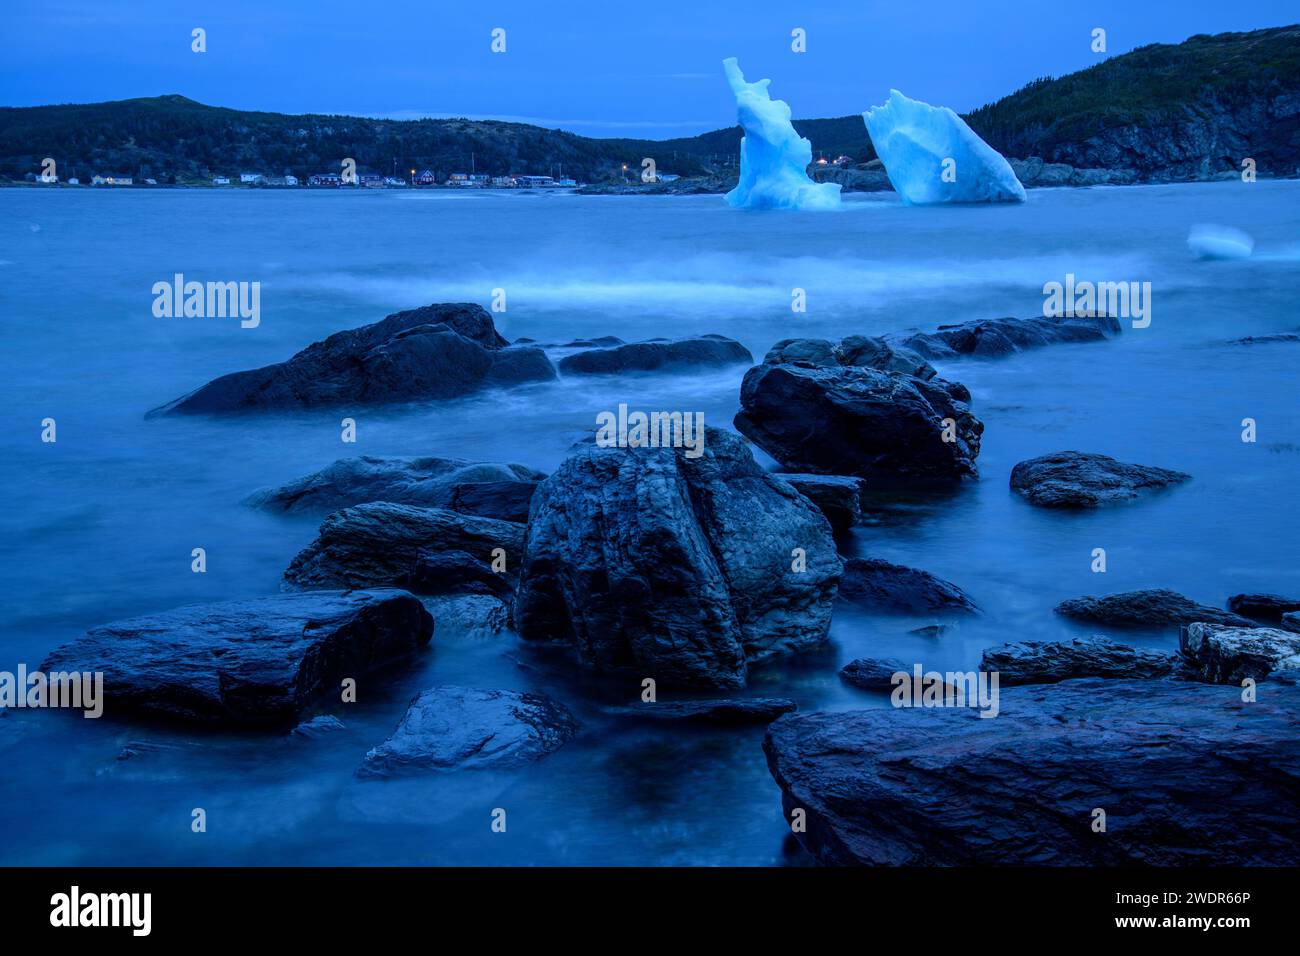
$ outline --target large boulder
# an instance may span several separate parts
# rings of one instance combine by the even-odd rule
[[[1179,644],[1181,652],[1196,679],[1220,683],[1239,684],[1245,679],[1263,680],[1282,672],[1290,672],[1287,676],[1293,680],[1300,677],[1300,634],[1266,627],[1239,628],[1202,623],[1193,623],[1180,628]]]
[[[543,695],[440,685],[425,691],[414,699],[394,732],[385,742],[368,751],[356,774],[363,777],[391,777],[419,773],[464,770],[510,770],[530,763],[560,748],[576,734],[579,726],[566,707]]]
[[[1170,677],[1180,670],[1180,659],[1174,654],[1142,650],[1095,636],[1064,641],[1027,641],[1004,644],[984,650],[980,666],[981,671],[998,673],[1001,687],[1023,684],[1045,684],[1086,677],[1145,679]]]
[[[557,373],[542,349],[510,346],[496,331],[490,315],[479,305],[462,303],[432,305],[393,314],[377,323],[336,333],[307,347],[284,362],[222,376],[151,413],[233,413],[321,407],[347,407],[450,398],[470,394],[485,388],[554,379]]]
[[[1109,315],[1054,318],[1038,317],[1019,319],[1010,317],[941,326],[933,332],[915,332],[894,333],[884,337],[889,343],[909,349],[927,359],[940,360],[969,356],[988,358],[1005,356],[1024,350],[1055,344],[1103,341],[1120,333],[1121,327],[1117,319]]]
[[[928,572],[877,559],[848,558],[846,562],[838,593],[839,600],[867,610],[907,614],[918,614],[940,612],[976,612],[978,608],[972,599],[960,588]]]
[[[970,707],[884,708],[845,713],[810,713],[785,716],[770,726],[763,744],[769,768],[780,789],[786,816],[803,809],[806,828],[797,838],[820,863],[837,865],[1294,865],[1300,862],[1300,804],[1295,800],[1294,781],[1300,778],[1300,688],[1281,686],[1256,702],[1242,702],[1240,689],[1174,681],[1090,679],[1004,690],[996,719],[983,719]],[[1096,808],[1105,811],[1105,832],[1093,832]]]
[[[1082,509],[1136,498],[1141,492],[1165,487],[1190,480],[1191,476],[1181,472],[1161,468],[1125,463],[1104,455],[1071,451],[1061,451],[1020,462],[1012,470],[1009,487],[1023,495],[1033,504],[1047,508]]]
[[[466,587],[463,593],[497,593],[499,589],[491,583],[491,576],[513,576],[523,549],[524,527],[518,523],[461,514],[451,510],[374,502],[340,510],[326,517],[320,526],[318,538],[294,558],[284,573],[284,587],[289,590],[391,586],[429,594],[452,593],[447,582],[458,580],[488,584],[486,588]],[[499,548],[505,552],[505,572],[492,571],[493,552]]]
[[[872,368],[887,372],[898,372],[928,380],[936,377],[937,371],[918,354],[903,346],[891,343],[883,337],[853,335],[835,343],[822,339],[787,339],[778,341],[764,357],[764,364],[797,364],[818,367],[854,366]]]
[[[261,490],[248,498],[249,504],[284,513],[326,513],[354,505],[377,501],[441,508],[509,520],[525,520],[533,491],[545,474],[518,463],[476,462],[464,459],[428,457],[410,458],[364,456],[337,460],[326,468],[272,489]]]
[[[968,410],[969,392],[960,384],[855,366],[821,367],[787,364],[763,364],[749,369],[743,381],[735,427],[789,470],[866,477],[886,475],[944,482],[975,477],[983,424]]]
[[[1088,596],[1064,601],[1056,606],[1055,611],[1067,617],[1091,623],[1124,628],[1160,628],[1203,622],[1242,627],[1258,626],[1250,620],[1223,610],[1199,604],[1184,596],[1168,589],[1144,589],[1098,597]]]
[[[559,368],[564,375],[589,374],[610,374],[649,371],[669,371],[753,363],[753,356],[740,342],[719,335],[708,334],[679,340],[656,339],[633,343],[625,343],[617,339],[600,343],[599,347],[574,352],[559,360]]]
[[[194,722],[225,725],[290,725],[322,691],[338,691],[343,678],[353,678],[429,643],[435,623],[416,597],[401,590],[378,589],[351,591],[317,591],[241,601],[191,606],[99,626],[51,653],[42,666],[43,671],[103,671],[108,713],[144,713]]]
[[[515,613],[518,628],[524,638],[570,640],[586,660],[600,670],[629,668],[661,682],[734,688],[745,685],[748,662],[810,647],[825,640],[841,566],[829,524],[815,505],[778,477],[764,473],[738,435],[708,427],[703,455],[690,459],[681,449],[600,447],[591,442],[580,445],[538,489],[531,512]]]

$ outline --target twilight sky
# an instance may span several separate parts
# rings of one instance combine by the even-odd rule
[[[98,101],[176,93],[213,105],[291,113],[318,112],[401,117],[462,115],[519,120],[595,136],[666,138],[730,126],[736,116],[719,61],[735,54],[748,79],[773,78],[772,95],[789,101],[797,118],[846,115],[883,101],[892,86],[913,97],[964,111],[1005,95],[1038,76],[1068,73],[1099,61],[1090,48],[1093,27],[1107,30],[1107,56],[1153,42],[1178,42],[1191,35],[1283,25],[1298,20],[1294,0],[1227,3],[1202,0],[1099,0],[1087,3],[1028,0],[797,3],[754,0],[747,2],[491,2],[313,0],[309,3],[239,0],[202,3],[131,0],[38,0],[9,4],[0,21],[0,106]],[[807,32],[807,53],[791,52],[791,31],[798,26]],[[207,53],[191,53],[191,29],[207,31]],[[491,30],[506,29],[506,53],[491,53]]]

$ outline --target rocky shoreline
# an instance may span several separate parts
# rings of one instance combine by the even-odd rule
[[[647,375],[736,366],[740,405],[735,430],[706,427],[697,448],[579,441],[550,475],[522,463],[442,458],[347,458],[277,488],[251,489],[245,503],[274,515],[315,515],[320,533],[285,568],[281,593],[253,600],[184,607],[100,626],[49,654],[44,669],[103,671],[108,714],[222,728],[270,729],[329,739],[313,709],[362,674],[403,664],[468,621],[504,646],[549,647],[575,672],[629,704],[565,701],[505,688],[439,685],[420,692],[387,738],[358,758],[359,780],[479,771],[516,772],[584,735],[576,703],[659,727],[769,725],[762,745],[795,838],[822,864],[1152,864],[1300,862],[1293,785],[1300,767],[1300,598],[1266,593],[1232,595],[1220,609],[1159,588],[1062,601],[1056,613],[1101,629],[1178,635],[1177,652],[1144,651],[1101,635],[1061,642],[1018,640],[984,650],[977,708],[962,674],[942,673],[909,704],[843,713],[798,713],[793,699],[747,694],[754,668],[770,660],[814,658],[837,613],[980,615],[979,596],[926,571],[850,552],[847,543],[880,492],[900,484],[938,490],[978,480],[983,425],[969,388],[946,377],[970,359],[997,360],[1037,347],[1101,348],[1121,330],[1113,319],[993,319],[887,336],[781,340],[757,363],[742,345],[719,335],[629,343],[612,337],[555,344],[505,340],[476,305],[441,303],[332,335],[279,364],[224,376],[150,413],[229,416],[295,409],[434,401],[582,375]],[[1141,508],[1149,494],[1175,495],[1196,476],[1085,452],[1045,450],[1002,477],[1027,508]],[[868,694],[898,693],[913,664],[865,658],[844,667],[842,680]],[[774,472],[756,462],[750,442],[778,462]]]

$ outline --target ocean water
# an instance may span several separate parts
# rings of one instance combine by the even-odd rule
[[[759,358],[779,338],[867,333],[1042,311],[1044,282],[1078,279],[1151,282],[1151,325],[1107,343],[1049,348],[1000,360],[941,363],[940,374],[967,383],[985,430],[980,479],[950,493],[883,497],[848,545],[853,551],[927,569],[966,588],[984,611],[933,639],[909,632],[936,619],[841,613],[820,653],[755,669],[748,693],[794,697],[804,710],[888,706],[885,697],[842,686],[835,671],[854,656],[893,656],[940,669],[973,668],[989,644],[1090,633],[1051,612],[1066,597],[1164,585],[1215,606],[1242,590],[1300,591],[1295,487],[1300,474],[1299,344],[1232,345],[1230,339],[1300,327],[1300,182],[1233,183],[1034,191],[1020,208],[905,208],[891,195],[848,196],[842,211],[800,214],[730,210],[719,197],[581,197],[559,194],[0,189],[1,479],[7,506],[0,514],[0,669],[35,668],[50,649],[98,623],[186,604],[275,593],[288,560],[314,537],[316,520],[267,515],[241,504],[248,494],[354,454],[463,456],[553,468],[600,411],[631,407],[702,411],[708,424],[730,426],[743,368],[684,375],[571,379],[448,403],[229,419],[145,418],[145,413],[222,373],[279,361],[326,334],[432,301],[490,302],[493,288],[505,289],[504,335],[554,341],[607,333],[627,339],[714,332],[739,338]],[[0,717],[0,864],[791,864],[778,792],[763,763],[760,728],[630,727],[602,714],[622,693],[557,654],[442,624],[426,654],[364,681],[357,704],[323,703],[348,729],[314,742],[267,734],[202,733],[56,712],[12,711]],[[585,726],[571,745],[523,772],[361,782],[352,775],[365,751],[389,734],[413,694],[438,682],[544,691],[567,703]],[[1060,448],[1091,451],[1191,472],[1192,483],[1127,506],[1080,515],[1032,509],[1006,486],[1015,462]],[[261,282],[261,326],[244,330],[235,319],[154,318],[151,286],[180,272],[190,279]],[[1257,240],[1253,259],[1198,262],[1187,251],[1188,229],[1202,221],[1243,228]],[[1172,649],[1173,632],[1132,633],[1132,643]],[[357,418],[358,443],[340,443],[342,414]],[[135,760],[116,759],[131,740],[155,745]],[[208,573],[190,573],[191,548],[207,549]],[[57,419],[58,443],[41,443],[41,419]],[[507,809],[507,833],[491,833],[490,812]],[[191,810],[207,810],[207,833],[191,833]],[[1095,547],[1107,550],[1107,573],[1089,570]],[[807,313],[791,312],[792,289],[806,289]],[[1258,441],[1241,441],[1242,419],[1257,420]]]

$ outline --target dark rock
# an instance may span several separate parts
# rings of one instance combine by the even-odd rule
[[[816,367],[836,367],[843,366],[866,367],[888,372],[898,372],[928,380],[933,379],[937,373],[922,357],[907,348],[889,343],[883,338],[856,335],[847,337],[837,344],[823,339],[787,339],[777,342],[764,357],[764,364],[792,364]]]
[[[782,473],[777,476],[791,485],[820,509],[835,531],[845,531],[861,519],[862,480],[854,477],[805,474]]]
[[[104,625],[55,650],[43,664],[42,670],[103,671],[107,713],[147,713],[190,721],[234,725],[289,724],[322,691],[337,691],[343,678],[353,678],[429,643],[434,622],[415,596],[395,589],[354,591],[322,591],[187,607]]]
[[[276,488],[259,491],[248,498],[248,504],[288,513],[326,513],[354,505],[378,501],[452,509],[466,513],[501,518],[506,514],[523,516],[504,520],[525,520],[532,491],[545,474],[520,464],[478,462],[452,458],[389,458],[364,456],[338,460],[321,470]]]
[[[1198,604],[1182,595],[1167,589],[1144,589],[1099,597],[1087,596],[1061,602],[1055,609],[1057,613],[1076,619],[1113,627],[1130,628],[1156,628],[1202,622],[1241,627],[1257,626],[1247,619],[1223,610]]]
[[[1300,331],[1295,332],[1288,332],[1274,333],[1256,336],[1249,336],[1233,340],[1233,344],[1251,345],[1256,344],[1291,343],[1300,342]]]
[[[1233,595],[1228,601],[1228,609],[1239,615],[1274,625],[1281,625],[1284,615],[1290,612],[1300,611],[1300,598],[1290,598],[1275,594],[1250,593]]]
[[[983,424],[968,411],[969,392],[958,384],[859,367],[815,368],[784,364],[753,366],[746,374],[741,388],[741,409],[735,417],[735,427],[789,470],[863,477],[885,474],[946,482],[975,476]],[[955,441],[943,441],[946,418],[955,422]]]
[[[876,559],[849,558],[845,562],[844,572],[839,589],[839,599],[865,609],[888,612],[912,614],[945,611],[974,612],[979,609],[962,589],[927,572]]]
[[[1283,630],[1296,633],[1300,633],[1300,612],[1288,612],[1283,615],[1280,623]]]
[[[940,326],[935,332],[911,332],[890,334],[885,337],[886,341],[909,349],[927,359],[950,359],[962,356],[992,358],[1053,344],[1102,341],[1120,333],[1121,327],[1118,319],[1108,316],[1061,318],[1036,317],[1027,319],[1003,318]]]
[[[893,675],[900,672],[911,675],[912,668],[898,659],[892,658],[881,659],[864,658],[851,661],[840,670],[840,677],[848,684],[865,690],[891,690],[894,686]]]
[[[1173,681],[1090,679],[1002,691],[997,719],[984,719],[971,707],[909,708],[787,715],[770,726],[763,744],[769,768],[780,788],[787,819],[796,808],[807,813],[801,842],[824,865],[1294,865],[1300,862],[1300,803],[1295,799],[1294,781],[1300,777],[1300,688],[1280,686],[1255,703],[1242,702],[1239,689]],[[1094,808],[1107,812],[1105,833],[1092,832]]]
[[[984,672],[998,672],[1001,686],[1024,684],[1044,684],[1085,677],[1147,679],[1167,677],[1179,671],[1179,658],[1174,654],[1144,651],[1099,636],[1057,642],[1031,641],[1004,644],[984,651],[979,669]]]
[[[440,685],[423,692],[413,700],[390,739],[369,751],[357,773],[361,777],[389,777],[433,771],[477,770],[507,770],[526,765],[559,749],[577,733],[578,725],[566,707],[539,694]]]
[[[718,335],[706,335],[670,341],[659,339],[597,348],[568,355],[559,361],[559,368],[565,375],[584,374],[601,374],[682,369],[754,363],[752,353],[737,341]]]
[[[586,660],[601,670],[632,668],[659,681],[733,688],[745,685],[747,662],[807,648],[825,641],[841,566],[829,525],[819,510],[786,482],[762,471],[739,436],[708,427],[703,455],[690,459],[680,449],[599,447],[592,443],[581,444],[536,491],[514,617],[524,638],[571,640]],[[796,547],[806,553],[806,570],[792,570]]]
[[[283,576],[285,589],[352,588],[383,586],[434,588],[426,593],[448,593],[446,584],[457,575],[467,581],[486,582],[473,566],[479,563],[490,569],[494,549],[505,550],[507,572],[512,573],[522,552],[524,530],[523,525],[433,508],[423,508],[384,502],[374,502],[340,510],[324,518],[317,539],[293,559]],[[496,588],[475,588],[468,593],[496,593]],[[470,566],[456,569],[468,560]]]
[[[346,729],[346,725],[336,717],[329,715],[321,715],[296,725],[290,733],[290,737],[305,739],[318,739]]]
[[[945,633],[950,629],[948,625],[944,624],[932,624],[912,629],[908,632],[910,633],[933,638],[938,637]]]
[[[459,550],[436,550],[426,549],[418,552],[408,574],[403,579],[405,588],[420,596],[466,595],[491,595],[503,600],[511,600],[515,578],[513,574],[493,572],[490,560]]]
[[[318,407],[355,406],[450,398],[470,394],[487,386],[553,379],[557,376],[546,355],[536,348],[506,348],[507,342],[496,332],[490,315],[479,306],[465,303],[432,305],[394,314],[377,323],[337,333],[302,350],[285,362],[225,375],[151,413],[230,413]]]
[[[1104,455],[1067,451],[1062,451],[1019,462],[1011,473],[1010,488],[1026,496],[1032,504],[1049,508],[1092,508],[1100,505],[1136,498],[1142,491],[1160,488],[1190,480],[1191,476],[1178,471],[1126,463]]]
[[[1265,680],[1277,671],[1300,671],[1300,634],[1266,627],[1228,627],[1202,623],[1193,623],[1180,628],[1179,640],[1180,650],[1196,679],[1214,682],[1240,685],[1243,679]]]
[[[795,701],[785,698],[737,698],[729,699],[642,703],[612,710],[616,715],[648,720],[705,723],[721,725],[767,724],[784,714],[797,710]]]

